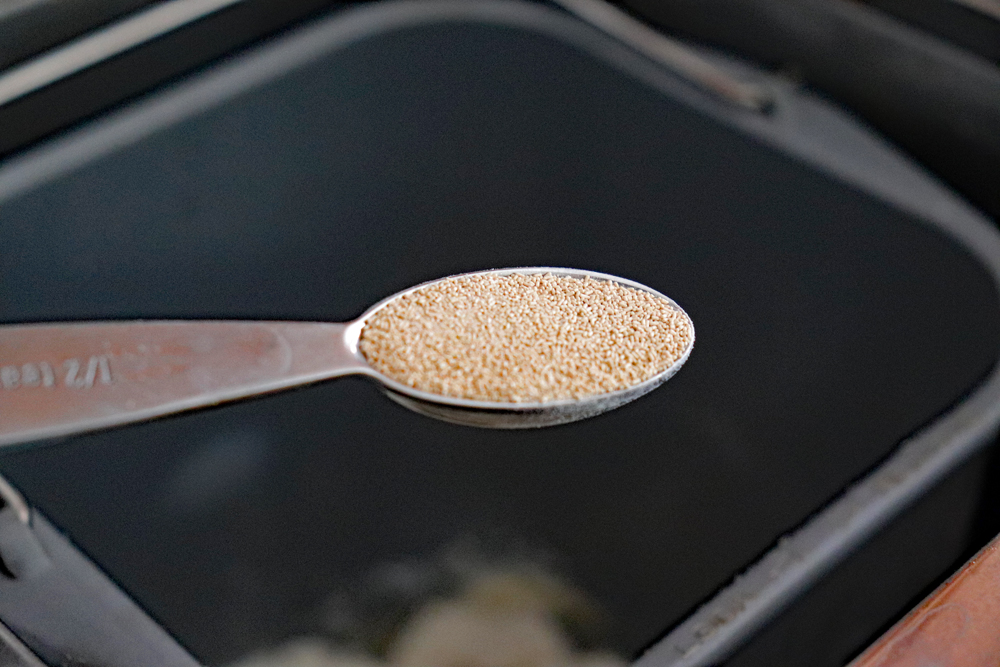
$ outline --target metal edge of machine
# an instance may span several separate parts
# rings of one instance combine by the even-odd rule
[[[197,667],[198,663],[157,621],[151,618],[114,582],[36,511],[31,512],[30,523],[14,515],[15,507],[8,503],[0,512],[0,664],[15,667],[39,667],[43,665],[99,665],[103,667],[133,667],[140,664],[161,667]]]
[[[909,213],[949,236],[979,260],[1000,289],[1000,235],[988,220],[887,143],[831,105],[745,63],[703,50],[700,55],[737,79],[768,90],[769,114],[727,103],[637,44],[632,46],[627,27],[611,37],[585,22],[552,8],[515,0],[391,0],[342,10],[190,80],[171,86],[155,97],[134,103],[59,139],[32,149],[0,167],[0,202],[163,129],[333,51],[381,33],[439,22],[476,22],[522,28],[569,44],[686,105]],[[760,627],[959,464],[990,442],[1000,421],[1000,371],[996,370],[963,402],[901,444],[885,462],[851,486],[798,529],[779,539],[773,548],[646,651],[635,664],[645,667],[690,667],[714,664],[732,653]]]

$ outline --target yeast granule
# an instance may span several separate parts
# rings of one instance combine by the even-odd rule
[[[687,316],[662,298],[612,282],[551,275],[509,275],[481,274],[437,282],[392,301],[369,318],[360,336],[360,350],[374,369],[410,387],[435,394],[493,402],[538,402],[585,397],[632,387],[668,368],[684,354],[693,339],[693,327]]]

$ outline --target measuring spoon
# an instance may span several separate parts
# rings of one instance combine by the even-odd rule
[[[516,403],[482,401],[438,395],[411,388],[373,369],[359,351],[359,337],[368,318],[391,301],[434,283],[472,275],[548,274],[613,282],[653,294],[681,310],[673,300],[639,283],[602,273],[563,268],[535,267],[485,271],[451,276],[412,287],[377,303],[354,321],[346,323],[255,321],[136,321],[0,325],[0,446],[111,427],[353,374],[375,379],[389,398],[418,413],[457,424],[497,429],[534,428],[566,423],[598,415],[642,396],[669,379],[687,361],[695,336],[676,363],[642,383],[621,390],[577,399]]]

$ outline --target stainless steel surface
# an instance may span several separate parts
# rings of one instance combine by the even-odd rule
[[[45,0],[3,0],[0,4],[0,20],[20,13],[30,8],[44,3]]]
[[[357,348],[364,322],[385,305],[422,287],[456,277],[452,276],[409,288],[380,302],[350,323],[223,321],[158,321],[9,325],[0,328],[0,445],[7,445],[89,431],[148,419],[351,374],[365,375],[380,382],[391,399],[420,414],[455,423],[488,428],[532,428],[572,422],[609,411],[648,393],[671,377],[688,359],[694,340],[677,362],[652,378],[630,388],[587,398],[528,403],[502,403],[447,397],[416,390],[372,369]],[[605,274],[571,269],[534,267],[476,272],[462,275],[551,274],[610,281],[645,291],[679,306],[667,297],[641,284]]]
[[[108,59],[141,44],[240,1],[236,0],[171,0],[158,4],[40,55],[0,74],[0,105],[7,104],[32,92]]]
[[[976,11],[995,19],[1000,20],[1000,0],[950,0],[955,3]]]
[[[0,578],[0,666],[35,667],[41,665],[99,665],[103,667],[133,667],[137,665],[164,667],[197,667],[199,663],[156,622],[39,513],[34,513],[32,526],[10,532],[13,526],[9,523],[4,526],[6,545],[10,547],[25,539],[45,557],[45,566]]]
[[[46,667],[44,663],[16,636],[4,625],[0,622],[0,664],[4,667]]]
[[[768,111],[774,101],[774,94],[765,87],[754,83],[742,81],[730,72],[718,67],[681,42],[651,28],[617,7],[603,0],[554,0],[557,4],[573,14],[627,44],[637,51],[728,103],[758,112]]]
[[[30,507],[21,494],[4,478],[0,476],[0,496],[6,505],[12,508],[19,521],[26,525],[30,523],[31,515]]]

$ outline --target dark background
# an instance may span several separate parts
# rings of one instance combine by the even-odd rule
[[[209,317],[344,320],[404,286],[451,273],[495,266],[562,265],[605,271],[643,282],[675,298],[693,317],[699,338],[692,359],[675,379],[647,398],[596,420],[536,432],[500,433],[445,425],[405,412],[361,380],[344,380],[268,398],[2,454],[0,470],[201,659],[215,665],[294,633],[321,630],[325,598],[384,560],[425,556],[467,534],[502,532],[541,548],[616,619],[609,643],[628,654],[641,649],[772,544],[891,452],[899,441],[959,400],[994,366],[997,344],[996,295],[987,275],[964,251],[923,223],[717,123],[552,39],[501,27],[451,26],[408,30],[364,41],[0,205],[0,321],[11,322],[75,319]],[[962,515],[929,512],[942,537],[938,553],[906,552],[884,594],[898,603],[861,633],[880,627],[988,530],[975,514],[983,477],[974,469],[941,508],[962,508]],[[843,586],[857,587],[885,561],[873,560]],[[851,644],[810,663],[835,664],[858,645]]]

